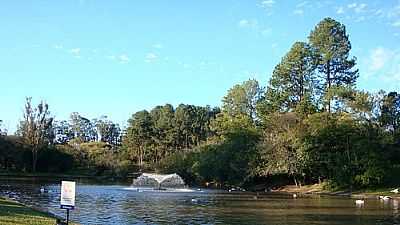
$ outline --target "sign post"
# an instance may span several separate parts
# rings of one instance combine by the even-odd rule
[[[60,203],[61,209],[65,209],[67,210],[67,214],[66,223],[68,225],[69,221],[69,210],[73,210],[75,206],[75,182],[69,181],[62,181],[61,186],[61,196]]]

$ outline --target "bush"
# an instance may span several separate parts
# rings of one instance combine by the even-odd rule
[[[66,153],[55,147],[47,147],[39,151],[38,156],[37,171],[42,172],[65,172],[73,168],[73,158],[71,154]]]

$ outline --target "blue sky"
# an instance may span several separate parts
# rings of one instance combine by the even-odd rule
[[[306,41],[308,34],[322,18],[329,16],[345,24],[353,46],[352,55],[357,56],[360,73],[358,88],[373,91],[381,89],[400,91],[400,0],[350,1],[257,0],[185,1],[170,0],[122,1],[69,0],[60,1],[26,0],[1,1],[0,10],[0,76],[1,80],[0,117],[4,122],[4,127],[13,133],[21,116],[25,97],[32,96],[35,103],[42,99],[48,101],[52,113],[58,120],[68,119],[70,112],[78,112],[89,119],[105,115],[122,125],[136,111],[168,103],[176,105],[180,103],[217,106],[230,87],[250,78],[255,78],[265,87],[274,67],[295,41]]]

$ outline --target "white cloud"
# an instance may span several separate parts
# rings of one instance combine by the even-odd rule
[[[118,58],[119,62],[123,63],[127,63],[131,60],[130,59],[126,54],[122,54],[118,56]]]
[[[349,9],[355,10],[353,11],[356,13],[361,13],[365,12],[366,7],[367,9],[367,4],[363,3],[357,4],[359,3],[350,3],[352,4],[348,4],[347,7]]]
[[[367,4],[363,3],[359,4],[358,5],[354,10],[356,13],[360,13],[364,12],[367,6]]]
[[[275,3],[275,1],[273,0],[263,0],[265,1],[261,1],[261,8],[263,8],[267,13],[267,15],[272,15],[272,9]]]
[[[370,56],[370,60],[369,67],[370,71],[375,72],[381,69],[393,58],[394,54],[393,52],[389,50],[382,47],[379,47],[372,50]]]
[[[361,22],[365,20],[366,19],[365,16],[359,16],[361,17],[357,17],[355,20],[355,22]]]
[[[158,43],[157,43],[152,46],[152,47],[156,49],[162,49],[163,47],[163,45]]]
[[[53,48],[58,49],[63,49],[63,46],[59,44],[55,44],[53,47]]]
[[[364,62],[367,69],[366,71],[362,73],[363,78],[367,80],[372,80],[369,82],[378,82],[382,85],[384,85],[386,89],[396,89],[400,88],[399,82],[400,80],[400,48],[394,49],[390,49],[382,47],[378,47],[371,50],[369,55]]]
[[[357,3],[350,3],[352,4],[348,4],[347,7],[350,9],[357,7]]]
[[[274,0],[265,0],[261,2],[261,5],[265,8],[269,8],[274,7],[272,6],[276,3],[275,2]]]
[[[244,19],[243,19],[238,22],[238,26],[241,28],[251,28],[255,29],[258,28],[258,21],[255,19],[250,20]]]
[[[301,8],[309,4],[309,2],[308,1],[304,1],[299,3],[295,6],[298,8]]]
[[[387,16],[389,18],[395,18],[400,17],[400,1],[399,4],[388,11]]]
[[[293,12],[293,14],[298,15],[303,15],[304,13],[305,12],[301,9],[295,9]]]
[[[109,59],[114,60],[117,58],[115,55],[111,55],[106,57]]]
[[[241,27],[246,27],[249,23],[249,21],[245,19],[243,19],[239,21],[238,26]]]
[[[400,19],[396,21],[391,24],[392,26],[396,27],[400,27]]]
[[[265,36],[269,36],[272,32],[272,29],[271,28],[267,28],[261,31],[261,35]]]
[[[344,8],[343,7],[339,7],[336,12],[338,14],[343,14],[344,12]]]
[[[150,63],[155,61],[158,57],[155,53],[148,53],[147,55],[146,53],[145,62]]]
[[[383,9],[377,9],[374,13],[374,15],[379,16],[377,17],[381,17],[384,16],[384,12]]]
[[[81,49],[79,48],[72,48],[74,49],[70,49],[69,51],[73,56],[77,58],[81,58],[80,52],[81,54]]]

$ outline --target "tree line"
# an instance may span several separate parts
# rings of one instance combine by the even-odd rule
[[[355,88],[359,73],[356,67],[357,58],[351,55],[351,44],[345,25],[331,18],[325,18],[316,25],[304,42],[295,42],[274,69],[268,84],[264,87],[252,78],[229,89],[222,101],[221,107],[199,106],[181,104],[175,108],[169,104],[134,113],[128,121],[127,129],[123,129],[105,117],[91,120],[73,112],[69,121],[54,121],[47,104],[43,102],[32,108],[31,99],[27,99],[23,118],[15,136],[0,135],[0,164],[3,170],[35,171],[38,165],[41,171],[54,170],[64,172],[69,170],[88,171],[97,174],[123,175],[136,171],[177,172],[189,183],[204,184],[253,186],[259,183],[264,187],[273,185],[277,179],[298,185],[326,181],[332,187],[364,187],[394,185],[397,180],[392,178],[400,174],[400,93],[382,91],[371,93]]]

